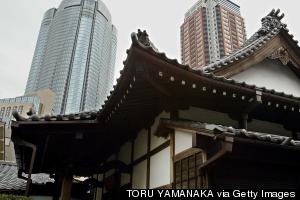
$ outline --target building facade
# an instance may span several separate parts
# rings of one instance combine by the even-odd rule
[[[13,112],[16,111],[20,114],[21,117],[27,117],[27,112],[31,110],[35,112],[35,114],[39,116],[42,115],[46,115],[46,114],[50,115],[54,112],[52,111],[55,97],[55,95],[49,88],[44,90],[40,90],[30,94],[23,96],[12,98],[0,99],[0,123],[2,124],[0,128],[0,154],[1,154],[1,150],[2,144],[5,152],[3,159],[0,155],[0,160],[15,161],[15,156],[13,148],[13,145],[11,141],[11,130],[10,126],[13,119]],[[2,128],[3,126],[3,135],[1,132]],[[2,141],[1,136],[4,136]]]
[[[113,84],[114,70],[117,41],[117,29],[112,25],[111,16],[107,8],[101,0],[63,0],[58,9],[52,8],[45,13],[41,26],[39,35],[26,88],[25,95],[38,90],[48,88],[55,92],[56,96],[54,107],[54,113],[71,113],[100,108]]]
[[[274,10],[262,19],[262,26],[246,43],[241,49],[201,70],[193,70],[160,52],[152,44],[146,32],[133,33],[131,46],[121,75],[116,86],[100,111],[48,117],[21,119],[13,123],[13,135],[20,139],[15,145],[20,148],[18,166],[22,172],[60,174],[56,177],[58,190],[53,196],[68,200],[75,195],[71,188],[73,175],[91,177],[82,183],[86,186],[87,193],[93,194],[95,200],[110,200],[123,199],[120,189],[154,189],[158,188],[195,189],[253,188],[258,189],[299,189],[300,145],[300,100],[299,96],[300,80],[300,49],[298,42],[281,21],[283,17],[278,10]],[[30,171],[29,164],[34,155],[28,150],[36,146],[37,152],[33,168]],[[32,144],[24,147],[24,143]]]
[[[241,15],[239,6],[228,0],[199,0],[185,15],[184,22],[181,27],[181,49],[182,63],[193,68],[200,68],[209,64],[215,62],[223,57],[228,55],[238,48],[240,48],[246,39],[244,20]]]
[[[0,160],[4,160],[5,154],[5,125],[4,123],[0,121]]]

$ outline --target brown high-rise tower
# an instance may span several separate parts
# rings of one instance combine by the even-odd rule
[[[240,11],[240,7],[236,4],[228,0],[199,0],[185,15],[184,23],[181,27],[181,47],[182,63],[190,66],[190,67],[198,69],[211,63],[231,53],[242,45],[246,39],[244,20],[241,16]]]

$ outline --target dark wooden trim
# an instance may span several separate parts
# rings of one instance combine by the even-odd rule
[[[147,170],[146,185],[146,189],[149,189],[150,187],[150,161],[151,163],[150,155],[147,159]],[[147,154],[149,154],[151,150],[151,128],[148,128],[148,132],[147,147]]]
[[[130,164],[132,167],[132,164],[134,160],[134,139],[132,139],[131,142],[131,159]],[[133,175],[133,169],[130,174],[130,185],[132,189]]]
[[[150,78],[149,73],[146,73],[146,75],[144,75],[145,81],[146,79],[148,83],[153,87],[164,95],[168,97],[171,97],[172,95],[168,89],[164,87],[160,84]]]
[[[146,160],[147,160],[147,158],[152,156],[161,151],[170,146],[170,140],[168,140],[168,141],[164,143],[158,147],[151,151],[145,155],[134,161],[133,160],[132,166],[136,165]]]
[[[177,162],[190,156],[197,153],[202,152],[204,152],[200,149],[196,148],[190,148],[180,153],[175,155],[174,160],[174,162]]]
[[[17,121],[19,122],[12,121],[12,125],[10,126],[16,127],[32,125],[51,125],[55,124],[59,125],[63,124],[62,125],[72,124],[71,125],[77,124],[75,125],[88,124],[92,124],[99,125],[99,122],[96,120],[72,120],[67,121]]]
[[[114,169],[118,170],[120,173],[124,173],[128,174],[131,173],[131,169],[129,165],[127,165],[121,161],[116,157],[116,159],[111,161],[109,161],[107,162],[98,169],[98,173],[104,173]]]
[[[170,154],[171,164],[170,169],[172,173],[171,174],[172,177],[170,178],[174,181],[171,182],[175,183],[175,157],[175,134],[174,130],[172,134],[171,132],[170,140],[171,138],[170,147],[171,147],[170,150]],[[175,188],[175,184],[173,185],[174,184],[170,184],[174,186],[171,186]]]

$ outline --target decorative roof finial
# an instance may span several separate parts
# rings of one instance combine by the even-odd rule
[[[158,50],[151,41],[150,42],[149,36],[145,30],[143,31],[142,32],[139,28],[137,33],[132,33],[132,39],[133,43],[138,43],[138,44],[143,46],[144,47],[148,47],[152,48],[155,52],[158,52]]]
[[[263,35],[265,35],[271,31],[276,28],[280,29],[280,28],[284,27],[284,25],[281,21],[281,20],[284,16],[284,14],[279,15],[280,11],[280,9],[275,10],[274,8],[268,15],[261,20],[262,24],[262,26],[258,32],[258,34]]]
[[[149,41],[149,36],[145,30],[143,31],[142,32],[139,28],[138,30],[137,37],[138,37],[138,41],[144,45],[147,46],[151,46],[150,39]]]

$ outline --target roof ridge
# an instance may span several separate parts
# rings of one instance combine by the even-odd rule
[[[282,30],[286,30],[288,33],[287,25],[281,22],[281,21],[284,17],[284,13],[283,12],[280,16],[280,9],[274,10],[276,9],[272,9],[272,10],[268,15],[261,19],[261,24],[262,22],[261,28],[250,37],[240,48],[233,52],[229,55],[224,57],[218,61],[210,64],[206,66],[202,69],[201,70],[208,72],[213,72],[223,67],[227,67],[228,65],[240,60],[250,55],[255,51],[261,48],[271,39],[278,34]],[[291,37],[293,37],[292,34]]]

